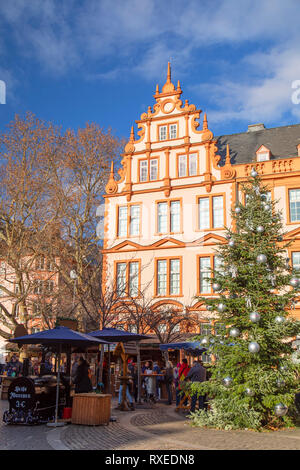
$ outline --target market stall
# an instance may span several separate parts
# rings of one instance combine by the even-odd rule
[[[38,344],[46,346],[57,354],[57,372],[56,389],[55,412],[51,417],[52,423],[48,423],[49,425],[58,426],[58,416],[60,397],[61,376],[60,363],[62,351],[71,354],[71,348],[74,347],[86,348],[92,345],[99,345],[107,343],[109,341],[102,341],[79,332],[71,330],[65,327],[59,326],[53,329],[43,331],[33,334],[8,340],[19,345],[30,344]],[[20,401],[14,402],[16,403],[10,402],[10,408],[7,413],[17,415],[22,412],[22,406]],[[70,377],[64,379],[66,387],[70,382]],[[10,400],[10,394],[7,398]]]
[[[122,343],[135,342],[137,347],[138,363],[138,401],[140,401],[140,390],[141,386],[140,369],[140,357],[138,343],[143,339],[149,338],[149,336],[140,334],[133,333],[126,331],[113,328],[104,328],[101,330],[97,330],[88,334],[93,337],[111,342],[118,342],[118,344]],[[127,411],[129,409],[127,405],[126,398],[126,388],[128,384],[129,379],[127,369],[127,364],[128,356],[124,349],[118,354],[121,358],[123,363],[123,367],[122,374],[118,377],[122,384],[122,401],[120,407],[123,411]],[[110,375],[111,371],[110,364],[110,349],[108,352],[109,362],[108,366],[109,374],[109,385],[110,387],[111,380]],[[122,346],[116,346],[118,347],[114,350],[118,353],[118,352]]]

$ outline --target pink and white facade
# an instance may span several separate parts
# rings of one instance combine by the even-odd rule
[[[136,138],[132,127],[129,143],[125,146],[119,177],[115,179],[113,168],[106,187],[104,229],[104,247],[103,252],[104,266],[103,281],[105,286],[110,286],[115,282],[123,296],[136,296],[141,292],[153,302],[153,308],[163,305],[172,305],[176,310],[194,312],[199,322],[209,322],[213,317],[195,298],[200,295],[213,295],[210,284],[204,279],[218,261],[215,252],[216,244],[227,243],[224,226],[232,226],[230,210],[241,195],[239,188],[241,182],[245,181],[252,167],[256,167],[270,187],[270,197],[280,200],[278,208],[290,217],[292,207],[296,207],[296,218],[286,220],[288,232],[299,240],[294,243],[292,250],[300,255],[300,161],[295,143],[295,155],[272,160],[272,152],[265,146],[258,146],[248,162],[232,164],[229,144],[225,146],[223,161],[218,152],[218,142],[209,129],[205,113],[200,125],[201,110],[181,99],[182,92],[179,81],[176,88],[171,81],[170,65],[168,65],[167,81],[160,92],[157,84],[154,104],[136,121],[138,129]],[[290,251],[289,255],[296,263],[299,258]]]

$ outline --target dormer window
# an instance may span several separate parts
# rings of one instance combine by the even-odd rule
[[[256,156],[257,162],[262,162],[270,160],[271,153],[269,149],[263,145],[256,151]]]

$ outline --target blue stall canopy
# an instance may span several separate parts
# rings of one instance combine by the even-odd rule
[[[109,342],[123,342],[140,341],[143,339],[147,339],[151,337],[147,335],[139,334],[113,328],[104,328],[101,330],[99,330],[88,333],[88,335],[101,340],[105,340]]]
[[[178,350],[183,350],[196,356],[203,354],[203,353],[208,350],[202,346],[200,342],[182,342],[178,343],[174,343],[162,344],[159,346],[161,351],[166,351],[171,349]]]
[[[55,346],[58,350],[59,347],[68,346],[79,347],[81,346],[86,347],[104,344],[110,342],[106,340],[101,340],[86,334],[72,330],[66,327],[60,326],[55,327],[55,328],[42,331],[32,334],[10,339],[8,341],[21,345],[26,344],[39,344],[49,346]]]

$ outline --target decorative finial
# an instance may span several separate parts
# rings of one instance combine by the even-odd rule
[[[177,88],[177,92],[182,92],[180,84],[180,82],[178,79]]]
[[[168,62],[168,66],[167,77],[167,82],[165,83],[171,83],[171,67],[170,62]]]
[[[207,116],[206,112],[204,115],[203,122],[203,130],[208,130]]]
[[[227,144],[226,149],[226,159],[225,164],[230,164],[230,155],[229,144]]]
[[[156,88],[156,94],[159,94],[159,86],[157,83]]]
[[[167,75],[167,80],[163,87],[162,88],[162,93],[176,93],[175,88],[175,87],[171,81],[171,67],[170,62],[168,62]]]
[[[134,144],[135,138],[134,131],[134,127],[132,126],[131,128],[130,137],[128,142],[125,147],[125,152],[129,153],[133,153],[135,149]]]
[[[134,142],[135,138],[134,132],[134,128],[132,125],[130,135],[130,142]]]
[[[113,194],[117,192],[118,190],[118,184],[114,179],[114,163],[112,160],[111,165],[111,169],[109,179],[105,189],[107,194]]]

